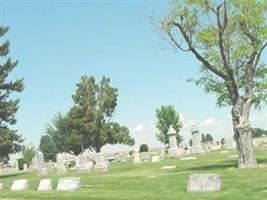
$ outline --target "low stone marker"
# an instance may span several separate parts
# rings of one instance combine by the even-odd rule
[[[20,191],[28,189],[29,186],[28,181],[29,180],[23,179],[18,179],[20,180],[15,180],[12,185],[11,187],[11,191]]]
[[[141,164],[140,154],[138,153],[134,153],[134,155],[133,164],[136,165]]]
[[[163,170],[167,170],[176,169],[176,166],[164,166],[160,168]]]
[[[196,160],[198,158],[194,157],[184,157],[179,160],[183,161],[192,160]]]
[[[0,192],[3,188],[3,183],[0,183]]]
[[[238,158],[238,155],[230,155],[229,158]]]
[[[219,191],[221,188],[221,181],[220,176],[221,175],[213,173],[215,174],[194,174],[190,176],[187,187],[187,191],[190,192],[210,192]]]
[[[160,157],[157,155],[153,156],[152,157],[151,162],[154,163],[156,163],[160,161]]]
[[[52,183],[51,179],[42,179],[40,182],[37,190],[40,191],[51,191],[52,189]]]
[[[219,153],[224,154],[226,154],[230,152],[228,151],[222,151]]]
[[[57,191],[75,191],[79,189],[80,189],[81,185],[80,187],[80,178],[78,177],[65,177],[67,178],[63,178],[59,179],[59,181],[57,187]]]

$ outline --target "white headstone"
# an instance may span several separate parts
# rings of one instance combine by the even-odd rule
[[[24,179],[19,179],[21,180],[15,180],[12,185],[11,187],[11,191],[20,191],[28,189],[29,185],[28,184],[28,180]]]
[[[151,158],[151,154],[150,156],[149,152],[141,152],[140,154],[140,158],[142,162],[149,162]]]
[[[183,161],[192,160],[196,160],[198,158],[194,157],[184,157],[179,160]]]
[[[47,170],[45,164],[43,153],[40,151],[38,151],[33,160],[34,167],[37,171],[37,173],[39,176],[43,176],[47,175]]]
[[[192,134],[192,153],[199,153],[203,151],[203,148],[201,144],[201,136],[198,131],[194,131],[193,129]]]
[[[176,157],[182,154],[181,150],[179,150],[177,145],[177,141],[176,136],[177,138],[177,133],[173,127],[171,125],[170,127],[167,134],[169,139],[169,144],[168,155],[171,157]]]
[[[108,165],[109,163],[105,160],[104,156],[100,153],[97,153],[95,159],[94,173],[95,172],[107,172],[108,170]]]
[[[91,172],[94,166],[94,163],[92,161],[88,160],[86,155],[80,155],[76,158],[75,165],[76,169],[80,171],[84,171]]]
[[[59,179],[58,185],[57,186],[57,190],[60,191],[75,191],[79,189],[80,189],[81,185],[80,184],[80,178],[78,177],[66,177],[68,178],[63,178]]]
[[[176,166],[172,165],[173,166],[164,166],[160,168],[163,170],[167,170],[176,169]]]
[[[134,165],[141,164],[140,154],[137,152],[135,154],[134,152],[134,156],[133,163]]]
[[[52,183],[51,179],[42,179],[39,184],[38,189],[38,191],[51,191],[52,189]]]
[[[206,192],[219,191],[221,188],[221,182],[220,175],[218,174],[194,174],[190,176],[187,187],[187,191],[190,192]]]
[[[23,165],[23,170],[28,170],[28,165],[26,164]]]
[[[157,155],[153,155],[155,156],[152,156],[151,162],[154,163],[159,162],[160,161],[160,157]]]
[[[0,192],[3,188],[3,183],[0,183]]]

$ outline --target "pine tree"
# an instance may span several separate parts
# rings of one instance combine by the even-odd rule
[[[19,108],[18,103],[19,105],[19,100],[10,98],[10,95],[14,92],[21,92],[24,88],[23,79],[18,79],[14,81],[11,81],[7,78],[12,71],[17,65],[19,61],[12,61],[10,57],[8,57],[9,51],[9,41],[7,40],[0,44],[0,159],[6,158],[7,160],[10,153],[14,153],[22,149],[20,144],[23,140],[21,136],[16,133],[16,131],[11,129],[9,125],[14,125],[16,122],[15,114]],[[0,26],[0,38],[4,37],[9,28]]]

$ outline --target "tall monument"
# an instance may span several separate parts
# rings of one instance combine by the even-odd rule
[[[169,146],[168,153],[169,157],[177,157],[183,153],[179,149],[177,145],[177,138],[176,140],[177,133],[173,127],[171,125],[170,127],[167,134],[169,139]]]

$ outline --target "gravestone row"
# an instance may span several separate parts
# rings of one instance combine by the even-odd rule
[[[79,189],[80,189],[81,185],[80,184],[80,178],[78,177],[67,177],[63,178],[60,178],[58,182],[56,190],[59,191],[75,191]],[[29,187],[29,181],[26,179],[18,179],[20,180],[15,180],[12,185],[10,190],[13,191],[20,191],[27,190]],[[51,179],[44,179],[40,180],[37,190],[40,191],[51,191],[53,190],[52,183]],[[4,189],[3,188],[3,184],[1,182],[0,184],[0,190]]]

